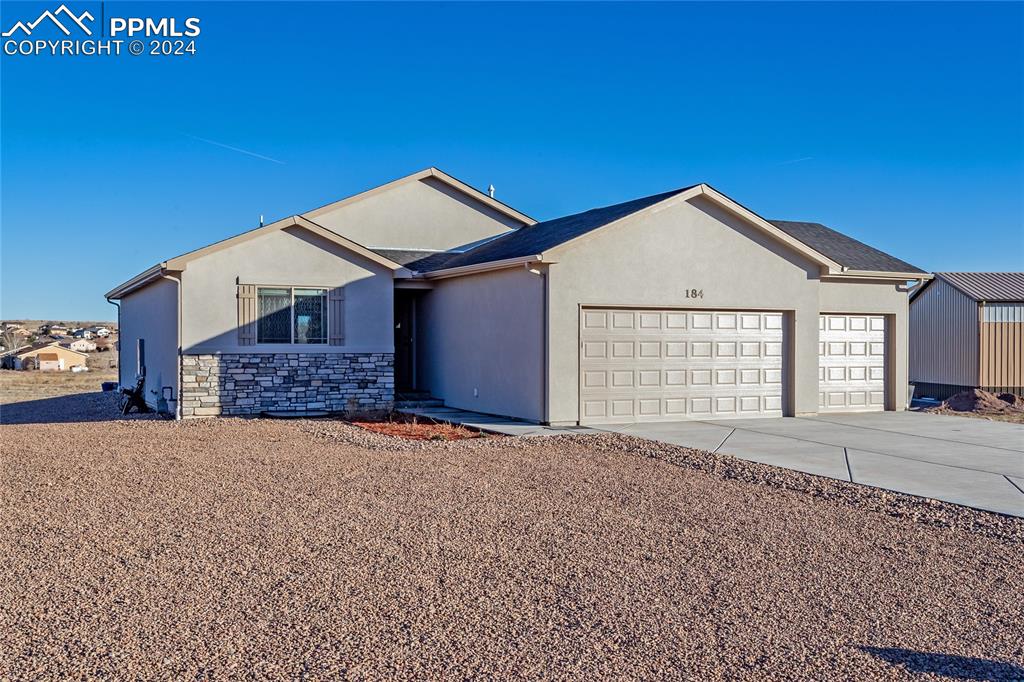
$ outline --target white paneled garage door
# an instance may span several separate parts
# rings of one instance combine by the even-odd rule
[[[581,321],[580,376],[580,423],[606,423],[688,419],[713,419],[739,417],[782,416],[783,370],[783,317],[782,313],[691,310],[638,310],[583,308]]]
[[[885,409],[885,354],[886,350],[885,317],[876,315],[821,314],[819,321],[819,411],[880,411]]]

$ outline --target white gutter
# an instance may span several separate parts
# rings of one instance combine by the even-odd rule
[[[846,269],[844,268],[841,272],[831,273],[823,277],[828,278],[852,278],[875,279],[888,279],[904,281],[911,280],[930,280],[934,278],[932,274],[916,272],[915,273],[905,272],[877,271]]]

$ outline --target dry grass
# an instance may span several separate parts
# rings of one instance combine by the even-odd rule
[[[0,404],[11,403],[81,393],[90,393],[99,391],[103,381],[117,381],[117,369],[102,366],[102,362],[112,355],[117,356],[109,352],[100,354],[90,354],[91,371],[77,373],[69,371],[55,372],[0,370]]]

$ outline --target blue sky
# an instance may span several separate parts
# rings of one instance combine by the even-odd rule
[[[494,183],[499,198],[540,220],[705,181],[768,218],[820,221],[929,270],[1022,270],[1024,261],[1024,4],[846,4],[527,4],[105,3],[106,16],[196,16],[202,20],[195,57],[3,57],[0,63],[0,317],[112,319],[102,293],[157,261],[256,226],[260,214],[271,220],[303,211],[434,164],[478,188]],[[3,2],[0,17],[3,28],[60,4]],[[100,14],[99,2],[68,2],[70,9]]]

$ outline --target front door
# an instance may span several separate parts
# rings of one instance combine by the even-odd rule
[[[395,300],[394,320],[395,326],[394,338],[395,354],[395,379],[397,391],[415,389],[415,297],[413,293],[395,290]]]

